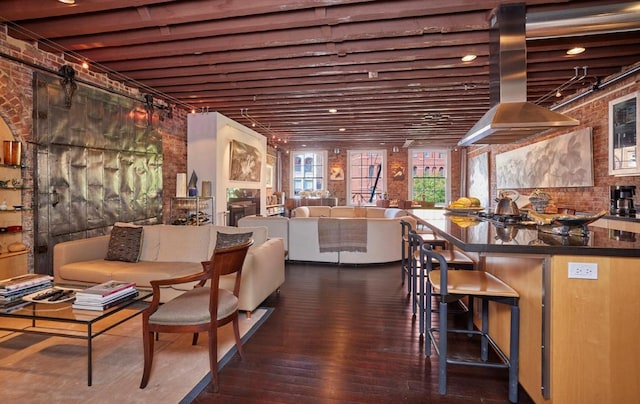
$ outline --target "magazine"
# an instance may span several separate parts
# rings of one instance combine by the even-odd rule
[[[26,275],[17,276],[12,278],[6,279],[0,281],[0,292],[5,294],[17,289],[20,289],[35,285],[50,283],[53,281],[53,277],[48,275],[38,274],[24,274]]]
[[[96,311],[103,311],[109,308],[116,306],[133,298],[137,296],[138,293],[134,288],[133,292],[120,297],[107,303],[101,304],[81,303],[76,300],[72,305],[73,309],[87,310]]]
[[[109,295],[113,294],[128,288],[135,288],[135,282],[119,281],[115,280],[111,280],[88,288],[78,292],[76,296],[89,295],[93,295],[101,297],[105,297]]]
[[[133,286],[121,290],[111,294],[104,296],[88,294],[84,294],[80,291],[77,292],[75,296],[76,298],[76,303],[85,302],[91,304],[105,304],[122,297],[136,292],[136,288]]]

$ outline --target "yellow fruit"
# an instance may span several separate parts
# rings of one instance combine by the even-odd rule
[[[473,218],[466,217],[460,216],[451,216],[451,221],[455,223],[460,227],[464,228],[472,226],[478,224],[478,221]]]
[[[472,205],[472,201],[468,198],[464,197],[460,197],[453,203],[456,204],[462,205],[462,207],[469,207]]]
[[[467,198],[471,200],[471,206],[474,207],[480,207],[481,202],[480,201],[478,198],[474,197],[469,197]]]

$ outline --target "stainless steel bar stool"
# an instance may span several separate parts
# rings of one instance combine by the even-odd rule
[[[484,271],[449,271],[447,261],[442,255],[423,244],[420,250],[420,261],[425,271],[420,271],[420,292],[425,301],[426,310],[423,311],[427,330],[427,337],[425,341],[425,355],[430,356],[432,345],[439,358],[438,368],[439,394],[446,395],[447,365],[451,364],[498,368],[507,368],[509,372],[509,400],[517,403],[518,393],[519,344],[519,293],[498,278]],[[481,330],[449,329],[447,320],[448,304],[465,296],[481,300]],[[489,302],[509,305],[511,310],[510,327],[510,344],[508,357],[489,335]],[[460,359],[448,356],[447,333],[477,334],[481,336],[480,360],[472,358]],[[431,313],[432,299],[435,295],[438,302],[438,319],[439,323],[437,328],[431,327]],[[493,347],[501,361],[488,361],[489,343]],[[438,334],[437,340],[434,334]]]
[[[409,234],[409,254],[407,266],[410,279],[409,286],[412,296],[413,314],[414,318],[419,311],[419,333],[421,337],[425,332],[424,313],[428,310],[425,304],[424,283],[425,266],[420,257],[422,247],[431,249],[432,245],[425,241],[421,235],[410,229]],[[473,270],[475,267],[473,260],[461,252],[456,250],[440,250],[440,254],[445,258],[449,268],[464,270]],[[472,314],[473,306],[473,301],[470,299],[468,308],[463,306],[462,311],[468,313],[468,327],[472,330],[473,324]],[[431,264],[437,265],[439,264],[435,262]]]
[[[412,224],[402,219],[400,223],[402,227],[402,237],[401,241],[402,245],[401,266],[401,277],[402,285],[404,285],[407,277],[411,280],[410,261],[412,258],[417,260],[417,256],[411,256],[411,247],[409,244],[409,233],[413,231]],[[432,233],[417,233],[424,241],[434,247],[446,248],[446,240],[438,237]],[[411,281],[407,283],[407,294],[410,294],[412,289],[412,283]]]

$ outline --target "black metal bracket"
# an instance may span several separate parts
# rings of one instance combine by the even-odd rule
[[[60,81],[65,97],[65,104],[66,108],[70,108],[72,104],[72,99],[73,95],[77,89],[77,84],[75,80],[75,71],[72,66],[68,65],[64,65],[60,67],[58,72],[62,77]]]

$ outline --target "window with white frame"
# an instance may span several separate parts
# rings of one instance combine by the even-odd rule
[[[348,153],[348,168],[347,173],[348,179],[347,202],[351,204],[360,205],[370,205],[375,204],[376,199],[381,199],[382,195],[386,192],[386,156],[386,150],[350,150]]]
[[[327,164],[327,151],[305,151],[291,151],[290,156],[291,160],[290,164],[291,170],[291,189],[294,195],[300,195],[307,192],[312,193],[316,191],[322,191],[326,189]]]
[[[445,206],[448,192],[448,180],[447,175],[449,172],[448,151],[435,149],[411,149],[409,154],[412,177],[410,184],[411,200],[433,202],[438,206]]]

